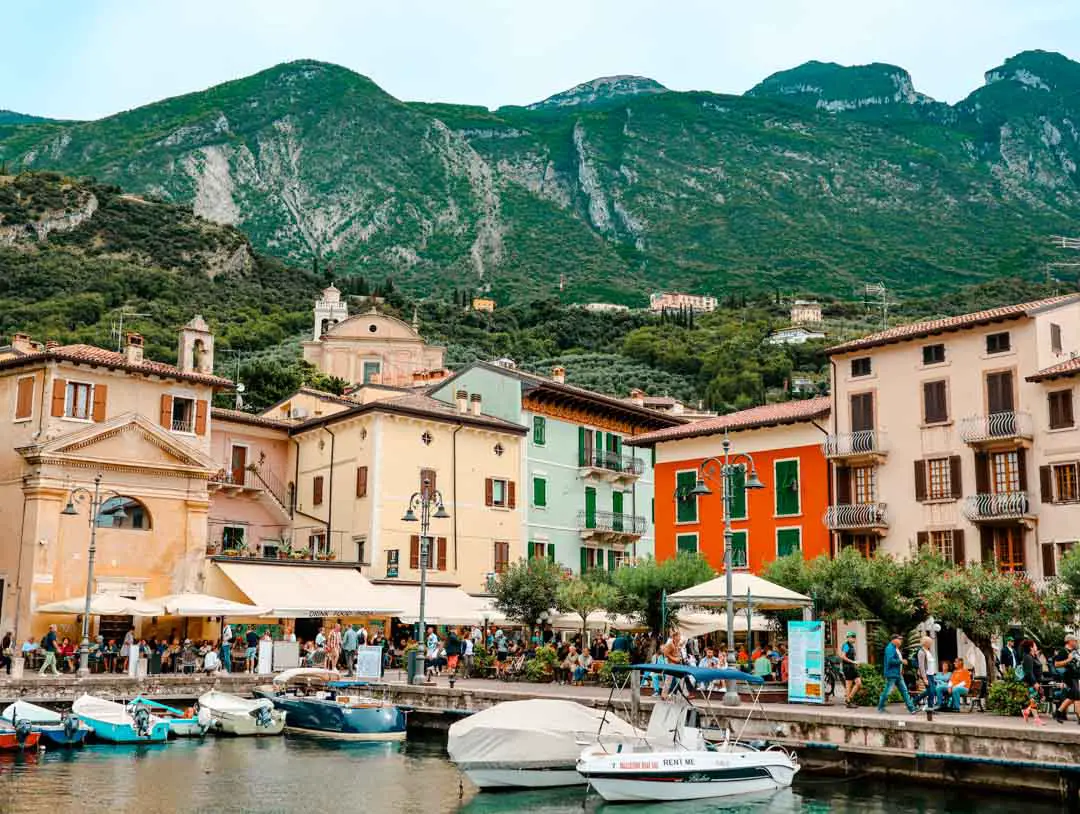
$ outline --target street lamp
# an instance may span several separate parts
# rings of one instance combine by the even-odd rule
[[[712,494],[705,482],[706,477],[714,477],[718,474],[721,478],[724,518],[724,558],[727,623],[727,665],[734,668],[736,661],[734,626],[733,563],[731,514],[733,509],[734,493],[734,473],[744,464],[749,471],[742,488],[749,490],[764,489],[764,483],[759,479],[752,456],[746,453],[730,454],[731,443],[726,433],[722,443],[723,456],[708,458],[699,465],[696,483],[693,489],[688,493],[687,497],[703,497]],[[739,699],[735,682],[728,681],[723,701],[724,706],[739,706]]]
[[[96,549],[96,531],[103,503],[115,497],[123,497],[118,493],[110,491],[102,495],[100,488],[102,476],[99,472],[95,477],[93,491],[85,487],[76,487],[69,492],[67,504],[60,514],[67,516],[77,516],[79,512],[75,504],[89,502],[90,538],[88,553],[87,578],[84,613],[82,623],[82,639],[80,647],[80,658],[79,675],[86,676],[89,672],[89,623],[93,585],[93,578]],[[113,516],[122,519],[127,518],[122,506]]]
[[[413,494],[409,500],[406,511],[402,518],[404,522],[420,522],[420,589],[418,627],[418,642],[422,653],[426,645],[424,637],[425,631],[425,612],[427,565],[431,541],[429,531],[431,519],[447,519],[451,516],[446,512],[442,496],[439,491],[431,489],[431,481],[425,477],[421,484],[421,490]]]

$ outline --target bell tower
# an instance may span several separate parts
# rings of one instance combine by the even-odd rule
[[[180,330],[177,359],[179,368],[182,372],[190,373],[213,374],[214,338],[207,324],[201,315],[197,315]]]
[[[317,300],[314,307],[314,322],[313,339],[317,341],[331,328],[348,317],[347,303],[341,300],[341,291],[332,284],[323,290],[321,299]]]

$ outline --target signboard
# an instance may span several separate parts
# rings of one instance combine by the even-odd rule
[[[788,621],[788,649],[789,659],[788,698],[789,702],[813,703],[820,704],[824,703],[824,623],[820,621]]]
[[[356,674],[357,678],[380,679],[382,675],[382,664],[383,648],[379,646],[360,646],[357,651]]]
[[[399,574],[399,551],[396,549],[387,550],[387,561],[386,578],[397,578]]]
[[[273,673],[273,668],[272,664],[273,658],[274,642],[270,640],[260,639],[258,644],[257,653],[257,663],[256,672],[260,675],[267,675]]]

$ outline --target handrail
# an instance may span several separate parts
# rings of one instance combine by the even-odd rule
[[[959,436],[966,443],[1014,438],[1032,438],[1033,427],[1031,414],[1023,411],[1005,411],[988,414],[968,416],[959,421]]]
[[[865,504],[840,504],[829,506],[822,518],[824,525],[831,530],[887,527],[890,523],[886,503],[867,503]]]
[[[887,435],[879,430],[863,430],[847,433],[829,434],[820,446],[825,457],[841,457],[885,452],[887,448]]]
[[[1020,491],[1008,491],[1010,492],[982,493],[965,498],[963,512],[966,518],[973,521],[978,520],[1007,519],[1020,518],[1025,516],[1029,513],[1030,501],[1026,492]]]
[[[586,454],[585,462],[582,467],[587,467],[634,475],[641,475],[644,471],[644,463],[641,458],[630,455],[624,455],[609,451],[593,450]]]
[[[641,535],[645,533],[647,526],[645,517],[628,514],[605,511],[587,511],[583,510],[578,512],[578,526],[580,530],[620,533]]]

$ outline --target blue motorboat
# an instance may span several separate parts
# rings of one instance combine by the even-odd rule
[[[138,696],[129,705],[134,708],[145,707],[154,715],[165,720],[168,724],[170,734],[175,737],[202,737],[210,727],[212,722],[209,715],[191,709],[184,711],[153,700]]]
[[[257,696],[269,699],[277,709],[286,713],[285,730],[289,733],[348,740],[369,741],[404,740],[406,735],[406,711],[388,701],[372,695],[370,686],[366,682],[345,680],[337,671],[314,668],[295,668],[275,676],[272,687],[257,687],[254,691]]]
[[[15,724],[20,721],[28,721],[34,731],[40,732],[40,740],[47,746],[73,747],[83,745],[90,731],[89,727],[73,714],[65,714],[20,700],[8,705],[0,714],[0,719]]]
[[[102,741],[114,743],[161,743],[168,739],[170,728],[167,721],[151,713],[146,706],[137,705],[131,706],[84,694],[73,703],[72,708],[73,713],[89,726],[95,738]]]

